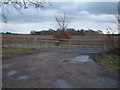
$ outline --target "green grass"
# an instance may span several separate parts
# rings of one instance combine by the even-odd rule
[[[120,63],[120,54],[119,56],[120,52],[119,49],[114,49],[116,50],[112,50],[108,52],[104,53],[102,53],[97,61],[105,68],[109,70],[117,72],[117,71],[120,72],[120,64],[117,63]]]
[[[30,48],[2,48],[2,54],[3,56],[7,56],[16,54],[21,53],[31,52],[39,50],[40,49]]]
[[[45,48],[54,48],[63,47],[67,47],[65,46],[56,46],[42,45],[38,45],[40,46],[36,46],[36,48],[30,48],[32,47],[26,48],[25,49],[23,45],[23,48],[2,48],[2,53],[0,53],[1,54],[3,55],[1,56],[7,56],[16,54],[21,53],[31,52],[39,50]],[[0,52],[1,52],[1,51],[0,50]]]

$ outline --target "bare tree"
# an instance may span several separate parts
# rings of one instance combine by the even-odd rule
[[[118,11],[116,16],[117,20],[118,32],[119,35],[120,33],[120,0],[118,3]],[[118,35],[118,46],[120,46],[120,37]]]
[[[118,3],[118,14],[116,15],[118,23],[118,31],[119,29],[118,33],[120,34],[120,0]]]
[[[71,19],[68,19],[66,16],[66,14],[65,11],[63,16],[56,16],[55,14],[55,19],[57,23],[58,27],[58,29],[65,31],[66,30],[69,23],[70,23]]]
[[[35,8],[36,10],[39,9],[45,9],[45,5],[48,4],[51,6],[51,3],[47,1],[43,0],[3,0],[1,1],[0,2],[0,9],[1,7],[0,17],[1,17],[3,22],[6,23],[7,22],[7,18],[6,9],[7,11],[6,7],[10,5],[15,8],[16,11],[21,14],[21,10],[25,9],[29,9],[31,7]]]
[[[70,37],[70,33],[71,32],[67,31],[68,24],[70,23],[71,19],[69,19],[66,17],[66,13],[64,12],[63,16],[56,16],[55,14],[55,19],[57,23],[58,29],[54,35],[54,38],[58,38],[58,43],[54,43],[59,46],[61,43],[61,42],[65,42],[68,40],[62,40],[65,39],[69,39]]]
[[[115,15],[116,21],[114,22],[117,26],[118,30],[118,46],[120,46],[120,35],[119,37],[120,31],[120,1],[118,1],[117,9],[117,13]]]
[[[114,23],[117,25],[118,29],[118,34],[120,34],[120,1],[119,1],[117,6],[117,10],[115,14],[116,21]]]

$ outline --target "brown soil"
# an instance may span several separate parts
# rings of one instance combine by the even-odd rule
[[[67,61],[65,62],[60,62],[61,59],[72,58],[76,56],[80,56],[82,54],[78,53],[68,53],[52,52],[42,51],[38,51],[38,52],[22,54],[19,54],[11,56],[3,57],[2,60],[3,67],[2,72],[3,80],[3,88],[55,88],[54,83],[57,79],[61,79],[66,81],[71,85],[72,85],[76,88],[115,88],[119,86],[114,82],[112,81],[116,81],[117,83],[117,74],[106,70],[97,63],[95,62],[82,63],[74,64]],[[105,83],[99,80],[94,78],[101,78],[99,77],[108,78],[105,82]],[[10,73],[11,72],[13,73]]]

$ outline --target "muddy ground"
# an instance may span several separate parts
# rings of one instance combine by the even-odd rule
[[[54,52],[50,52],[43,50],[44,51],[39,51],[31,53],[19,54],[5,57],[5,55],[2,59],[2,84],[3,88],[114,88],[118,87],[118,77],[117,73],[109,71],[105,69],[100,65],[94,61],[90,62],[85,62],[73,63],[69,61],[70,59],[75,57],[78,56],[84,55],[86,54],[76,53],[68,53]],[[90,56],[93,54],[87,54],[86,55]]]

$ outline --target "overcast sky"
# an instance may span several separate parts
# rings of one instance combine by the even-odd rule
[[[66,12],[66,16],[71,19],[72,19],[69,25],[68,24],[68,28],[73,28],[77,30],[84,29],[92,29],[97,31],[98,30],[102,30],[105,34],[106,30],[106,27],[109,27],[113,29],[113,32],[116,31],[117,31],[117,26],[112,22],[116,22],[115,14],[117,13],[117,2],[51,2],[52,6],[46,6],[46,9],[44,10],[38,10],[38,13],[35,9],[31,8],[20,11],[23,13],[21,14],[20,14],[16,11],[11,6],[7,6],[7,15],[8,20],[7,24],[2,24],[2,22],[0,22],[0,25],[2,25],[2,32],[8,32],[29,34],[31,30],[37,30],[35,31],[43,30],[47,30],[51,28],[52,29],[57,29],[57,28],[54,15],[63,15],[63,12]],[[114,32],[116,33],[118,32]]]

